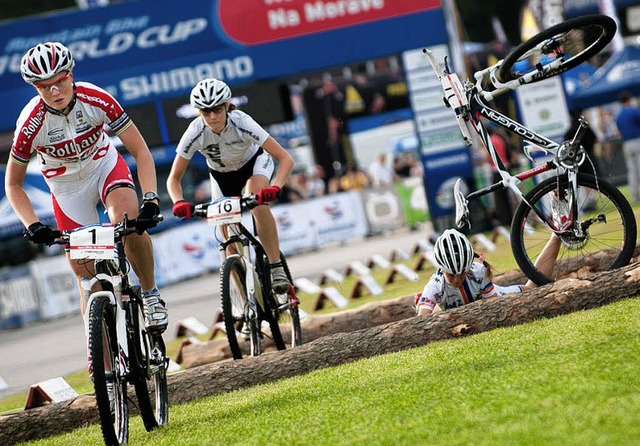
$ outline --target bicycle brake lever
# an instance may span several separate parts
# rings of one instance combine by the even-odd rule
[[[471,227],[468,205],[468,201],[465,196],[461,189],[462,180],[458,178],[454,186],[454,197],[456,209],[455,216],[455,223],[458,228],[462,228],[465,226]]]

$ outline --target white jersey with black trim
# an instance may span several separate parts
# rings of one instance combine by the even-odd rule
[[[117,136],[131,125],[132,121],[114,97],[104,90],[90,83],[84,82],[75,82],[75,96],[70,113],[64,115],[48,107],[39,96],[34,97],[23,109],[17,121],[11,153],[11,161],[25,166],[34,155],[38,157],[43,175],[47,180],[62,181],[76,179],[97,170],[108,153],[117,152],[105,130],[105,124],[109,126]]]
[[[200,151],[205,157],[209,168],[216,171],[223,172],[237,171],[252,158],[269,136],[267,132],[247,114],[239,110],[228,111],[227,124],[219,136],[205,124],[203,118],[199,116],[192,121],[180,140],[176,149],[176,153],[183,158],[190,160],[196,151]]]
[[[416,304],[417,309],[425,308],[431,311],[439,304],[444,309],[459,307],[479,299],[488,298],[494,296],[500,296],[512,293],[518,293],[522,291],[521,285],[501,286],[495,284],[488,278],[486,267],[480,263],[474,262],[469,270],[466,274],[465,280],[460,288],[455,288],[447,283],[441,270],[435,272],[425,286]]]

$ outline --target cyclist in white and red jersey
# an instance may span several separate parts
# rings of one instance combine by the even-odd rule
[[[167,325],[168,315],[155,283],[153,255],[151,237],[144,231],[157,225],[159,212],[154,161],[145,141],[132,121],[113,96],[95,85],[85,82],[75,82],[72,70],[75,64],[71,52],[60,42],[40,43],[26,52],[21,61],[21,73],[24,80],[35,87],[37,94],[24,108],[18,119],[6,175],[5,187],[9,202],[26,228],[25,237],[37,244],[52,245],[58,232],[47,225],[40,223],[23,185],[28,163],[34,158],[38,159],[42,173],[52,193],[54,215],[59,230],[71,230],[82,226],[100,222],[96,207],[101,200],[112,223],[122,221],[125,212],[130,219],[137,218],[137,233],[128,237],[125,246],[127,256],[140,282],[145,300],[145,324],[150,331],[163,332]],[[140,185],[145,193],[142,205],[138,211],[138,199],[130,170],[122,157],[111,142],[105,130],[105,125],[109,126],[136,160]],[[78,280],[90,273],[87,262],[68,259]],[[81,310],[84,315],[84,303],[81,298]]]
[[[431,277],[422,291],[415,296],[416,311],[418,315],[424,315],[432,313],[438,307],[444,310],[461,306],[480,299],[520,292],[535,288],[536,284],[530,281],[523,285],[500,286],[492,282],[491,266],[479,255],[475,253],[472,245],[465,235],[453,229],[447,229],[437,239],[434,246],[434,257],[439,268]],[[550,275],[555,265],[560,246],[560,239],[553,234],[536,261],[536,265],[542,273]],[[481,259],[482,263],[474,262],[475,257]]]
[[[244,188],[248,194],[256,194],[260,205],[252,210],[257,230],[271,265],[272,287],[278,294],[288,290],[289,283],[281,262],[277,226],[269,207],[263,204],[276,200],[281,189],[288,179],[294,166],[293,158],[284,148],[247,114],[237,109],[231,101],[232,93],[225,82],[209,77],[199,82],[192,90],[190,97],[191,104],[200,114],[191,123],[183,135],[176,149],[176,155],[167,182],[168,191],[174,203],[173,214],[182,218],[192,218],[193,205],[185,201],[180,182],[193,155],[199,151],[205,156],[210,173],[213,199],[225,196],[240,196]],[[277,173],[271,182],[275,170],[274,157],[278,163]]]

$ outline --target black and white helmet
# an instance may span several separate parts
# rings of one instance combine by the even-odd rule
[[[197,83],[191,92],[190,99],[191,105],[197,109],[213,108],[230,100],[232,96],[231,90],[226,83],[214,78],[206,78]]]
[[[20,68],[23,79],[28,83],[32,84],[37,81],[48,79],[64,71],[69,71],[74,67],[75,63],[70,50],[65,46],[58,42],[47,42],[39,44],[28,50],[22,58]]]
[[[446,273],[457,275],[469,270],[473,262],[474,256],[474,250],[469,240],[461,233],[454,229],[446,229],[438,238],[435,243],[434,250],[435,259],[439,267]]]

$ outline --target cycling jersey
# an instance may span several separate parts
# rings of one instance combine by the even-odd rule
[[[505,286],[500,286],[493,283],[487,276],[487,271],[485,266],[475,261],[466,275],[465,280],[460,288],[455,288],[447,283],[441,270],[435,272],[425,286],[421,294],[417,297],[416,304],[417,310],[424,308],[431,312],[438,303],[443,309],[455,308],[482,298],[505,295],[511,293],[521,292],[523,288],[519,285]]]
[[[77,178],[90,173],[106,154],[110,150],[115,151],[104,128],[105,123],[109,125],[116,135],[120,134],[133,123],[117,101],[108,93],[95,85],[84,82],[77,82],[75,88],[75,96],[71,110],[66,116],[47,106],[39,96],[34,97],[23,109],[18,119],[11,154],[11,159],[19,164],[26,165],[35,153],[38,156],[43,174],[46,179],[56,178],[73,180],[72,174]]]
[[[98,200],[104,201],[108,192],[117,187],[134,187],[133,179],[126,163],[111,142],[104,128],[106,123],[118,136],[133,123],[114,97],[101,88],[87,82],[75,82],[75,96],[71,104],[71,111],[65,115],[47,106],[39,96],[34,97],[23,109],[18,119],[10,156],[13,162],[26,166],[34,155],[38,158],[42,173],[52,193],[54,212],[59,229],[73,229],[82,225],[99,222],[96,207]]]
[[[223,172],[238,171],[255,155],[260,147],[270,135],[247,114],[239,110],[228,111],[227,124],[219,136],[208,126],[200,116],[193,120],[183,135],[176,149],[176,153],[183,158],[190,160],[196,151],[200,151],[205,157],[208,167],[214,171]]]

